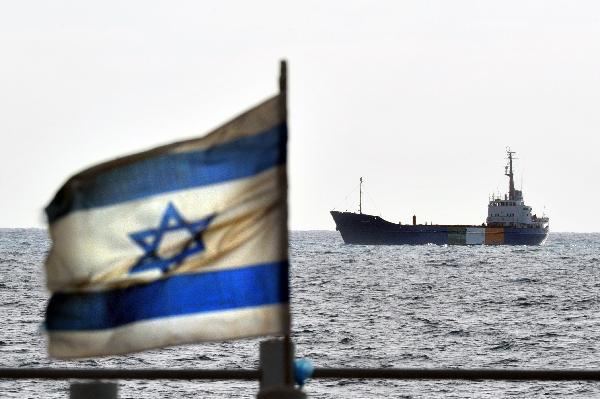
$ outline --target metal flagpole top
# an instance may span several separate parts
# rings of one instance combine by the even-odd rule
[[[287,83],[287,61],[283,58],[280,62],[280,66],[279,85],[280,95],[282,99],[283,107],[283,112],[285,117],[287,123],[287,94],[288,90]]]
[[[280,69],[279,86],[280,92],[283,93],[287,92],[287,62],[285,59],[281,59],[283,60],[280,60]]]

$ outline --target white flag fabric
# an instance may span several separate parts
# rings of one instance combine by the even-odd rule
[[[58,192],[46,209],[53,244],[46,261],[47,285],[52,294],[47,310],[46,319],[50,355],[59,359],[124,353],[171,345],[285,333],[289,331],[289,310],[286,161],[287,157],[287,125],[283,96],[277,95],[202,138],[171,144],[97,165],[70,178]]]

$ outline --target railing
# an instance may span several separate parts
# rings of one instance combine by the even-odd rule
[[[96,382],[72,383],[70,390],[71,399],[89,398],[104,399],[117,399],[117,383],[97,382],[98,380],[255,380],[260,381],[259,399],[282,398],[306,398],[302,392],[293,388],[285,379],[286,373],[283,366],[284,347],[280,340],[271,340],[260,343],[260,369],[203,370],[199,369],[95,369],[73,368],[0,368],[0,379],[22,380],[31,379],[58,380],[84,380]],[[391,379],[414,380],[471,380],[546,381],[600,381],[600,370],[577,370],[477,369],[457,369],[365,368],[315,368],[311,378],[316,379]]]
[[[315,368],[312,379],[392,379],[415,380],[496,380],[533,381],[600,381],[600,371],[592,370],[549,370],[539,369],[535,370],[521,369],[431,369],[397,368]],[[25,380],[29,379],[60,380],[78,379],[85,380],[218,380],[261,380],[263,372],[259,369],[202,370],[194,369],[94,369],[72,368],[0,368],[0,379]]]

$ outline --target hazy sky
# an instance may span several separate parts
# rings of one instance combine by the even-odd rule
[[[288,58],[290,70],[290,212],[292,229],[335,229],[329,214],[330,209],[358,209],[358,176],[365,177],[365,212],[381,215],[388,220],[408,222],[414,213],[421,222],[479,224],[485,220],[488,194],[508,189],[503,172],[506,145],[517,151],[517,188],[523,182],[525,200],[539,216],[545,207],[553,231],[600,231],[600,215],[598,211],[600,158],[600,2],[539,0],[467,1],[252,1],[104,1],[94,3],[77,1],[5,1],[0,7],[0,184],[0,226],[43,226],[42,210],[68,176],[94,163],[168,142],[202,134],[277,91],[278,59]]]

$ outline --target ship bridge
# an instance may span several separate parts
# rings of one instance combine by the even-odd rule
[[[538,217],[536,214],[532,215],[532,208],[524,204],[522,191],[514,189],[513,162],[513,152],[507,149],[507,155],[508,163],[505,169],[505,175],[509,177],[509,192],[503,198],[497,197],[492,197],[488,204],[488,215],[486,221],[487,225],[491,227],[546,227],[549,221],[547,217]]]
[[[488,216],[486,222],[489,226],[503,226],[501,227],[530,225],[533,223],[532,208],[525,205],[522,199],[513,201],[494,198],[488,203]]]

